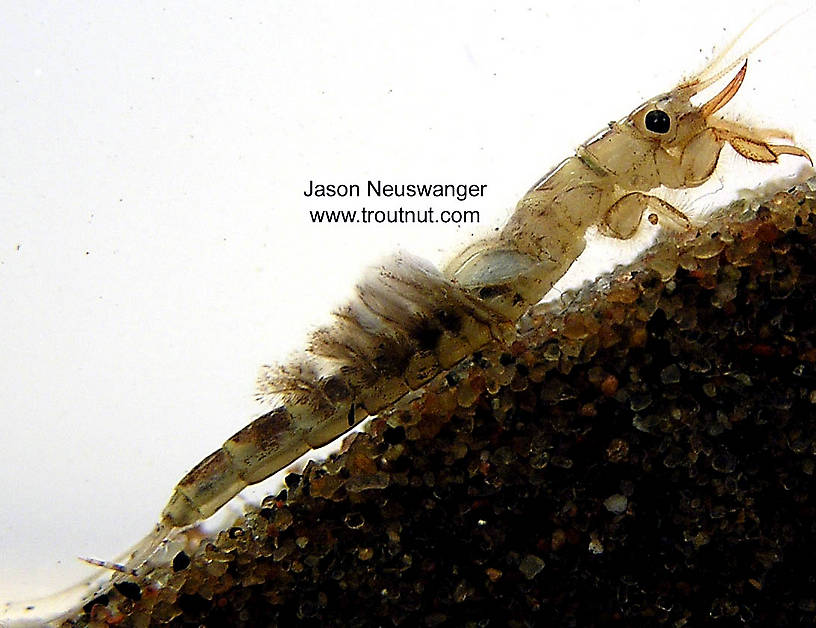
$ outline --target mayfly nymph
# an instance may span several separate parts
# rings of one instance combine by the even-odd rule
[[[810,159],[806,151],[793,145],[773,143],[774,132],[752,128],[714,117],[739,91],[747,72],[747,59],[741,58],[709,77],[704,73],[648,101],[581,146],[525,193],[506,225],[493,236],[476,242],[454,257],[441,272],[423,261],[400,254],[370,275],[357,287],[357,298],[336,312],[334,324],[314,332],[304,358],[288,365],[266,369],[259,379],[259,396],[278,405],[226,440],[223,446],[198,463],[177,485],[152,536],[126,565],[126,571],[138,570],[152,548],[174,529],[184,528],[210,516],[245,487],[269,477],[309,450],[327,444],[369,416],[376,415],[491,342],[505,343],[513,337],[516,321],[548,292],[584,250],[586,230],[595,225],[608,238],[632,238],[644,216],[685,229],[691,224],[686,215],[650,191],[660,186],[677,189],[700,186],[713,175],[722,150],[727,144],[748,161],[775,163],[782,154]],[[721,90],[699,107],[690,99],[739,65],[739,70]]]
[[[266,479],[312,449],[328,444],[367,418],[385,411],[491,343],[506,344],[514,338],[517,321],[553,287],[585,249],[587,231],[594,227],[604,236],[625,241],[635,235],[643,219],[685,230],[692,224],[684,213],[655,193],[657,188],[686,189],[700,186],[713,176],[722,150],[728,145],[745,160],[773,164],[785,155],[811,160],[806,150],[785,142],[790,136],[725,120],[715,116],[739,91],[747,75],[747,54],[719,70],[720,56],[697,76],[649,100],[581,145],[575,152],[535,183],[522,198],[504,227],[453,255],[441,271],[419,259],[400,253],[369,273],[358,285],[355,299],[335,312],[333,323],[314,332],[303,356],[286,365],[265,368],[259,378],[258,398],[270,407],[195,466],[178,482],[153,531],[118,564],[95,560],[95,564],[114,569],[114,584],[129,576],[149,574],[155,554],[166,540],[214,514],[244,488]],[[480,196],[485,186],[393,190],[378,180],[374,188],[384,195]],[[310,180],[309,196],[354,196],[356,184],[319,184]],[[733,71],[727,83],[703,104],[693,105],[692,98]]]

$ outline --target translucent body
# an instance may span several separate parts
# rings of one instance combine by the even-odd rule
[[[688,217],[653,193],[657,187],[682,188],[698,186],[710,178],[726,143],[747,160],[774,163],[782,153],[809,158],[804,150],[791,145],[770,143],[775,133],[749,128],[712,117],[736,94],[746,74],[745,64],[722,90],[701,106],[692,105],[690,98],[737,66],[733,64],[709,77],[702,75],[650,100],[579,147],[575,154],[550,171],[523,196],[507,223],[494,236],[476,242],[453,257],[441,272],[424,262],[401,255],[385,263],[359,285],[355,300],[335,313],[334,323],[315,332],[305,353],[285,367],[265,367],[259,382],[259,397],[270,409],[226,440],[223,445],[200,462],[178,482],[153,531],[121,559],[123,564],[90,561],[119,572],[114,579],[147,574],[162,546],[181,531],[210,516],[245,487],[271,476],[311,449],[330,442],[366,418],[392,406],[489,343],[505,343],[513,338],[516,321],[546,294],[584,251],[586,230],[595,225],[605,236],[624,240],[634,235],[646,211],[651,222],[662,221],[678,228],[689,227]],[[96,593],[84,582],[87,597]]]
[[[222,447],[203,460],[180,481],[161,517],[160,529],[183,528],[211,515],[244,487],[267,478],[309,450],[328,443],[371,414],[376,414],[492,341],[501,342],[509,338],[516,320],[547,293],[584,250],[586,230],[595,224],[607,236],[626,240],[635,233],[645,211],[683,229],[690,224],[686,215],[650,192],[661,185],[674,188],[699,186],[711,176],[726,142],[745,158],[755,161],[775,162],[781,153],[809,157],[805,151],[794,146],[767,143],[772,132],[751,129],[712,118],[738,91],[746,74],[747,61],[733,79],[706,104],[694,107],[690,98],[736,64],[707,80],[698,78],[650,100],[587,142],[528,191],[505,226],[493,238],[481,240],[454,257],[442,273],[420,261],[398,256],[358,287],[358,298],[336,314],[335,324],[316,333],[304,358],[287,367],[267,369],[260,381],[260,397],[279,399],[280,404],[228,439]]]

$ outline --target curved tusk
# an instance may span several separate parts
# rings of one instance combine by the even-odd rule
[[[701,106],[700,110],[703,116],[707,118],[717,111],[730,101],[739,89],[745,77],[747,68],[747,59],[737,74],[720,92],[707,102]]]

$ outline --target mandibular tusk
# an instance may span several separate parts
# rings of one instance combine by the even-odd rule
[[[703,116],[707,118],[717,111],[730,101],[739,89],[745,77],[747,68],[747,59],[741,68],[734,78],[716,95],[702,106],[700,110]]]

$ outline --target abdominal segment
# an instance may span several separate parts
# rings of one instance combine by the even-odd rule
[[[282,367],[264,367],[259,380],[258,398],[276,407],[247,425],[192,469],[178,484],[162,515],[162,523],[169,527],[185,527],[211,515],[246,486],[266,479],[311,449],[324,446],[370,415],[375,415],[493,341],[505,342],[512,337],[516,323],[482,301],[466,293],[426,262],[400,254],[376,270],[357,287],[356,298],[335,313],[333,324],[315,331],[304,355]]]

